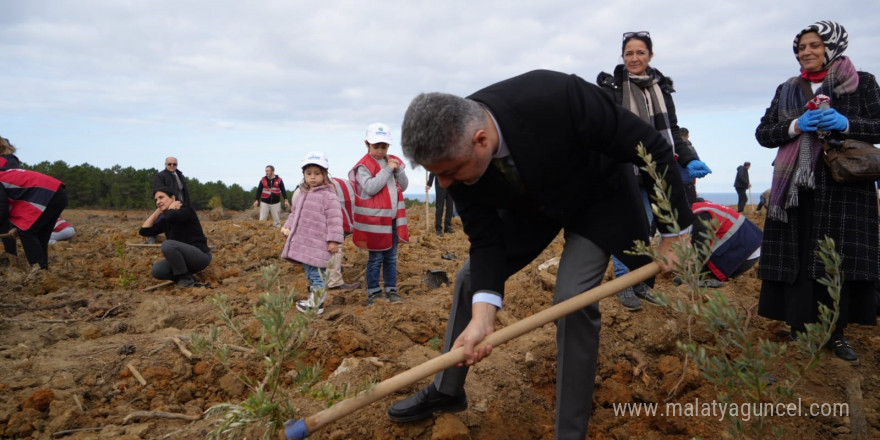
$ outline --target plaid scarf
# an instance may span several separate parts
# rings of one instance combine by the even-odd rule
[[[798,188],[812,189],[816,186],[814,173],[818,159],[822,152],[822,146],[816,132],[806,132],[797,136],[789,143],[779,148],[775,159],[768,213],[770,219],[788,223],[788,209],[798,208]],[[848,57],[842,56],[831,66],[828,74],[815,93],[829,95],[833,98],[852,93],[858,88],[858,73]],[[778,108],[778,121],[790,121],[799,117],[805,112],[805,106],[809,98],[804,95],[800,83],[804,80],[799,75],[786,81],[780,93]]]
[[[640,117],[644,121],[652,125],[667,141],[675,149],[666,104],[656,78],[648,71],[649,75],[641,76],[627,74],[628,80],[623,81],[622,103],[624,107]],[[633,83],[637,87],[632,87]]]

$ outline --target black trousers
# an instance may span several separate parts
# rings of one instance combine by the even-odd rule
[[[6,253],[14,256],[17,255],[17,246],[16,239],[11,237],[1,239]],[[8,220],[5,225],[0,225],[0,233],[7,233],[13,226]]]
[[[746,194],[747,188],[742,188],[736,187],[736,192],[738,196],[738,205],[737,212],[743,212],[748,200],[748,198]]]
[[[454,207],[454,203],[451,195],[446,188],[442,188],[438,183],[435,187],[436,201],[435,228],[438,233],[444,229],[449,233],[451,230],[451,220],[453,216]],[[441,229],[441,216],[443,219],[443,229]],[[445,215],[442,215],[445,207]]]
[[[68,196],[66,191],[62,186],[49,202],[41,215],[28,230],[19,231],[19,236],[26,256],[29,264],[39,264],[42,269],[48,269],[48,243],[57,220],[62,212],[66,207],[68,203]]]
[[[696,204],[697,194],[694,182],[690,181],[691,182],[683,182],[686,197],[689,205]],[[649,195],[651,192],[649,190]]]

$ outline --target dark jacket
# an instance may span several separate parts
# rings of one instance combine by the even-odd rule
[[[646,73],[657,79],[667,110],[674,146],[674,150],[678,157],[679,164],[684,167],[690,162],[698,158],[693,148],[687,148],[686,142],[681,135],[677,119],[675,105],[671,94],[675,92],[672,79],[663,75],[659,70],[648,66]],[[604,90],[609,93],[617,104],[622,105],[623,81],[627,81],[625,66],[621,64],[615,67],[613,75],[602,71],[597,77],[597,84]]]
[[[196,247],[205,252],[209,252],[206,238],[196,212],[190,206],[184,205],[179,209],[168,209],[157,220],[152,227],[147,228],[141,227],[138,232],[142,236],[155,236],[161,233],[165,233],[166,239],[182,242]]]
[[[505,280],[535,258],[558,234],[561,229],[581,235],[611,253],[622,255],[622,250],[631,248],[635,239],[647,239],[647,221],[634,176],[621,170],[643,162],[637,157],[636,146],[641,142],[662,168],[676,167],[671,148],[655,129],[612,101],[609,95],[575,75],[542,70],[527,73],[489,86],[467,97],[484,105],[494,115],[522,183],[521,187],[511,184],[495,166],[490,166],[474,185],[455,183],[449,188],[471,244],[470,257],[473,291],[487,290],[503,294]],[[666,181],[672,188],[674,208],[678,210],[680,223],[685,226],[692,224],[693,216],[685,199],[681,181],[673,173],[667,173]],[[626,256],[629,267],[635,268],[647,263],[648,259]]]
[[[832,179],[824,162],[819,159],[815,171],[815,190],[811,192],[801,191],[812,197],[814,206],[812,236],[808,238],[809,249],[799,249],[795,216],[789,213],[789,223],[766,219],[759,277],[766,280],[792,282],[796,279],[800,255],[810,258],[809,275],[811,279],[818,279],[825,275],[824,265],[817,256],[818,240],[827,235],[835,241],[837,252],[845,256],[841,265],[845,281],[875,281],[880,279],[880,240],[878,236],[877,193],[873,182],[857,183],[837,183]],[[849,119],[849,137],[875,144],[880,143],[880,90],[874,75],[859,71],[859,86],[853,94],[831,96],[831,106]],[[756,131],[757,142],[766,148],[777,148],[793,141],[788,132],[792,120],[779,120],[779,100],[783,85],[779,86]],[[826,88],[831,78],[830,74],[821,87]]]
[[[6,155],[0,155],[0,170],[7,169],[11,169],[20,168],[20,162],[16,155],[12,154]]]
[[[172,172],[170,172],[166,169],[164,169],[153,176],[153,190],[154,192],[162,188],[170,188],[178,192],[177,195],[179,200],[182,196],[181,202],[185,205],[191,205],[192,201],[189,194],[186,179],[182,172],[178,170],[176,172],[182,184],[182,190],[178,191],[179,187],[178,188],[177,180]]]
[[[748,169],[743,165],[737,166],[737,171],[733,187],[738,188],[746,189],[749,187],[750,183]]]

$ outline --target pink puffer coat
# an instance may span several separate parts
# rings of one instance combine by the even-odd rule
[[[290,215],[284,226],[291,231],[287,238],[281,257],[289,261],[298,262],[321,268],[326,268],[331,256],[327,249],[329,242],[343,243],[343,221],[341,207],[334,189],[334,185],[324,185],[302,193],[296,199]]]

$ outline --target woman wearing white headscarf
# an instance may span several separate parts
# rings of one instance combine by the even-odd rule
[[[756,131],[757,141],[764,147],[777,149],[758,277],[763,280],[758,311],[764,317],[785,321],[790,325],[793,339],[804,329],[804,324],[817,321],[818,302],[832,306],[826,287],[816,281],[826,275],[823,264],[817,255],[818,242],[827,236],[834,240],[837,252],[843,255],[842,272],[844,281],[840,301],[840,316],[828,345],[837,357],[857,364],[858,356],[843,334],[848,323],[876,325],[876,311],[873,284],[880,276],[880,244],[877,199],[873,183],[839,183],[833,180],[822,158],[821,135],[856,139],[873,143],[880,143],[880,90],[873,74],[857,71],[850,59],[842,55],[848,45],[848,34],[842,25],[830,21],[819,21],[801,30],[795,37],[793,49],[802,71],[779,86]],[[813,94],[830,96],[830,108],[811,110],[804,108]]]

